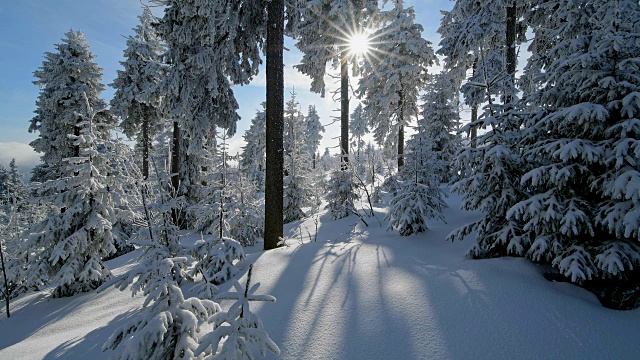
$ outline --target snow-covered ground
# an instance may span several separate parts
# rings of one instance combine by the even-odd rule
[[[262,283],[257,293],[275,295],[276,303],[254,303],[253,308],[282,352],[278,358],[270,354],[266,358],[295,359],[511,359],[515,358],[582,359],[636,359],[640,354],[640,310],[616,311],[603,308],[593,294],[570,284],[551,282],[544,279],[538,266],[519,258],[505,258],[489,260],[469,260],[464,257],[469,242],[450,243],[443,240],[451,230],[474,219],[477,215],[459,210],[460,199],[453,194],[448,200],[450,207],[444,211],[447,224],[432,221],[430,230],[424,234],[403,238],[393,231],[387,231],[383,208],[376,209],[381,224],[374,218],[366,218],[367,227],[354,216],[333,222],[327,213],[318,216],[318,235],[314,237],[316,226],[313,218],[289,226],[289,234],[301,233],[304,244],[300,245],[299,235],[289,240],[287,247],[267,252],[250,249],[248,258],[254,265],[253,281]],[[101,352],[101,346],[111,333],[141,306],[142,298],[112,288],[98,294],[94,292],[65,299],[48,299],[45,293],[30,294],[13,301],[11,319],[0,319],[0,359],[103,359],[111,354]],[[137,254],[129,254],[108,263],[115,273],[123,273],[134,263]]]

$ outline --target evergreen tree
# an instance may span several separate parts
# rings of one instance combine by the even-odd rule
[[[354,177],[350,167],[346,169],[341,168],[332,171],[328,186],[328,191],[326,198],[328,204],[327,206],[333,219],[339,219],[344,218],[356,212],[355,201],[359,199],[359,195],[357,192],[358,184],[354,181]]]
[[[108,184],[113,182],[108,178],[119,175],[111,173],[109,158],[100,153],[108,148],[107,142],[94,135],[99,124],[93,119],[106,117],[91,107],[89,98],[85,96],[85,108],[83,112],[75,114],[83,119],[75,125],[80,130],[78,135],[69,134],[72,145],[78,149],[79,155],[64,159],[59,169],[59,178],[46,181],[38,190],[42,200],[52,203],[59,209],[43,221],[34,225],[30,231],[29,240],[22,245],[20,261],[24,262],[25,269],[20,281],[24,281],[27,287],[38,286],[50,282],[56,286],[52,294],[55,297],[69,296],[94,289],[99,286],[112,275],[109,270],[103,263],[103,259],[116,251],[112,226],[117,220],[117,213],[115,209],[114,194]]]
[[[36,104],[36,115],[31,121],[29,132],[39,132],[38,137],[30,143],[36,152],[42,153],[41,159],[45,166],[39,167],[32,180],[40,182],[57,178],[62,175],[65,166],[64,159],[80,156],[80,148],[68,135],[80,136],[81,115],[85,112],[85,102],[83,95],[87,97],[90,107],[102,110],[107,105],[99,96],[105,87],[101,84],[102,70],[94,61],[95,57],[91,52],[82,32],[70,30],[60,44],[55,44],[56,52],[46,52],[43,65],[33,73],[37,80],[33,82],[41,88]],[[93,120],[95,131],[93,136],[99,139],[106,139],[110,137],[109,130],[115,125],[115,118],[106,112],[99,112]]]
[[[456,108],[455,108],[457,92],[453,85],[454,83],[446,72],[432,76],[432,81],[425,88],[425,93],[422,97],[423,105],[422,116],[422,120],[419,120],[419,131],[423,131],[427,138],[431,140],[432,150],[435,154],[432,165],[434,171],[436,171],[441,181],[447,182],[451,179],[452,171],[451,164],[461,145],[458,137],[454,134],[458,127],[460,118]]]
[[[263,109],[257,112],[255,116],[251,121],[251,125],[243,136],[245,143],[240,158],[240,169],[251,182],[255,184],[256,188],[260,191],[264,191],[265,182],[266,132],[266,122],[265,103],[262,104]]]
[[[118,70],[118,76],[111,85],[116,91],[111,102],[111,112],[122,119],[120,126],[128,137],[136,139],[136,146],[142,151],[142,174],[145,180],[149,177],[149,158],[153,140],[158,133],[164,130],[166,125],[163,119],[161,111],[160,96],[153,94],[153,90],[164,77],[166,70],[162,63],[162,56],[164,49],[152,24],[157,20],[153,15],[148,7],[144,7],[142,15],[139,16],[140,24],[134,28],[135,36],[127,37],[127,48],[124,52],[125,61],[121,62],[124,70]]]
[[[314,169],[316,168],[317,157],[316,155],[319,146],[322,139],[322,132],[326,132],[324,126],[321,124],[319,115],[314,105],[309,105],[307,115],[305,121],[306,126],[304,135],[306,140],[307,150],[308,155],[312,159],[312,163],[311,168]]]
[[[351,115],[350,124],[350,131],[352,136],[351,147],[354,153],[358,163],[359,163],[360,156],[365,144],[363,138],[368,132],[368,118],[365,116],[364,111],[362,104],[359,104]]]
[[[404,127],[408,125],[412,117],[417,117],[417,104],[419,93],[428,79],[427,67],[432,65],[436,59],[430,42],[422,38],[421,33],[423,29],[421,25],[415,23],[415,10],[411,7],[405,9],[402,0],[396,0],[392,9],[382,12],[381,17],[384,22],[382,27],[371,35],[373,44],[374,56],[378,53],[382,61],[364,61],[362,71],[364,75],[360,81],[358,89],[360,96],[364,96],[365,111],[374,131],[374,138],[379,144],[397,148],[398,169],[404,165]]]
[[[239,117],[237,113],[238,105],[231,87],[231,83],[246,84],[257,72],[260,61],[260,49],[266,18],[264,6],[251,1],[217,1],[213,2],[165,0],[153,0],[164,7],[164,14],[157,26],[159,35],[166,41],[168,47],[167,58],[171,66],[164,81],[160,83],[160,92],[165,94],[169,118],[175,119],[174,125],[171,173],[178,174],[172,178],[172,185],[179,195],[185,194],[188,202],[192,204],[198,201],[198,188],[202,181],[202,172],[218,127],[225,129],[228,135],[234,135]]]
[[[637,115],[640,111],[638,97],[640,86],[637,75],[639,71],[637,60],[640,54],[640,4],[633,0],[609,1],[582,0],[578,1],[559,1],[553,16],[555,26],[549,35],[558,40],[545,56],[539,56],[543,72],[537,89],[525,99],[537,111],[526,123],[524,142],[526,158],[535,166],[521,178],[531,194],[509,211],[510,218],[524,222],[523,229],[529,237],[515,252],[537,261],[548,261],[572,282],[586,284],[601,281],[598,294],[605,305],[616,308],[631,308],[640,305],[636,268],[640,262],[640,218],[638,152],[640,141]],[[525,115],[532,110],[524,109]]]
[[[284,188],[283,204],[284,208],[284,222],[287,223],[302,219],[307,215],[301,209],[308,204],[311,193],[309,186],[309,181],[308,174],[310,166],[308,153],[304,146],[308,143],[305,137],[305,132],[306,128],[303,114],[298,110],[299,104],[296,100],[296,93],[292,91],[290,100],[286,104],[284,123],[284,137],[285,165]]]
[[[471,135],[471,146],[475,147],[477,130],[482,124],[477,124],[479,107],[485,102],[494,103],[496,94],[503,94],[504,101],[513,95],[516,51],[516,45],[525,41],[525,28],[517,15],[525,13],[528,8],[523,0],[502,0],[489,3],[470,0],[456,0],[452,11],[442,11],[443,17],[438,32],[442,38],[438,52],[445,57],[445,67],[451,74],[456,84],[461,84],[467,74],[467,70],[471,69],[471,75],[462,90],[465,97],[465,103],[471,107],[471,125],[467,128]]]

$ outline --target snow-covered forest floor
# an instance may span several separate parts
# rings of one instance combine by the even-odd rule
[[[257,293],[274,295],[278,300],[274,303],[253,303],[253,309],[261,318],[269,334],[281,349],[280,359],[451,359],[546,358],[552,359],[591,358],[633,359],[640,353],[640,310],[617,311],[604,308],[590,292],[567,283],[549,282],[542,275],[543,269],[521,258],[502,258],[490,260],[469,260],[464,255],[470,241],[454,243],[446,242],[445,237],[452,230],[475,219],[478,215],[459,210],[460,197],[450,194],[444,214],[447,223],[432,221],[426,233],[402,238],[396,231],[386,231],[385,206],[376,207],[376,218],[364,218],[368,226],[353,216],[335,222],[323,211],[316,217],[287,225],[288,246],[267,252],[249,248],[248,263],[254,263],[253,281],[262,283]],[[130,292],[110,288],[100,293],[93,292],[62,299],[49,299],[47,291],[25,294],[12,302],[12,317],[0,319],[0,359],[109,359],[110,353],[101,351],[102,345],[116,328],[135,315],[144,300],[140,295],[132,298]],[[139,253],[137,251],[107,262],[115,274],[122,274],[132,267]],[[267,358],[277,358],[269,353]]]

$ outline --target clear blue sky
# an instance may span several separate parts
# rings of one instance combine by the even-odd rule
[[[37,136],[28,132],[29,121],[32,117],[39,88],[33,84],[33,72],[42,64],[44,52],[55,50],[53,45],[59,43],[65,32],[72,28],[84,32],[93,53],[97,56],[96,61],[104,70],[103,82],[106,86],[115,78],[125,45],[125,36],[131,35],[138,22],[137,16],[141,13],[140,0],[25,0],[15,1],[3,0],[0,4],[0,90],[0,163],[6,165],[12,157],[16,157],[19,166],[30,168],[38,159],[27,144]],[[291,65],[297,64],[301,56],[290,41],[287,45],[291,51],[285,53],[285,85],[288,93],[294,85],[304,113],[309,104],[316,104],[324,124],[328,123],[338,105],[332,101],[329,95],[324,99],[308,91],[310,81],[303,75],[295,72]],[[261,73],[250,85],[234,88],[240,107],[241,121],[238,125],[238,132],[230,144],[232,148],[238,149],[241,144],[242,135],[265,97],[264,80]],[[435,49],[439,40],[436,30],[441,18],[440,9],[451,9],[453,2],[449,0],[405,0],[406,6],[414,6],[417,14],[417,22],[424,26],[423,36],[433,42]],[[338,127],[330,127],[320,147],[333,146],[338,141],[329,139],[337,135]],[[114,91],[108,86],[102,97],[109,102]],[[157,11],[155,15],[161,15],[161,11]]]

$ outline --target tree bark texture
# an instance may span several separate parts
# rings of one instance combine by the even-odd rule
[[[272,0],[268,6],[268,13],[266,51],[266,162],[265,207],[264,250],[275,249],[283,235],[283,164],[284,160],[283,143],[284,117],[284,78],[283,67],[284,31],[284,0]]]

